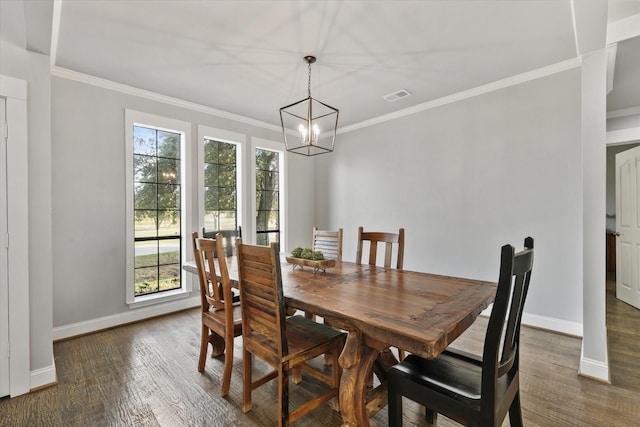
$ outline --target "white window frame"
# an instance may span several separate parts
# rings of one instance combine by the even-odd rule
[[[215,128],[203,125],[198,125],[198,151],[197,155],[198,171],[198,226],[197,230],[202,230],[204,223],[204,140],[209,139],[237,145],[236,160],[236,184],[237,192],[236,196],[237,210],[237,222],[239,227],[246,223],[246,214],[243,201],[245,196],[244,185],[244,154],[246,147],[247,136],[243,134]]]
[[[191,196],[192,182],[190,170],[192,170],[190,150],[191,142],[191,123],[148,113],[125,109],[125,140],[126,176],[126,301],[130,308],[140,307],[188,297],[191,293],[193,285],[191,278],[181,267],[181,288],[176,290],[135,297],[135,287],[134,269],[135,265],[134,220],[134,192],[133,183],[134,179],[133,150],[133,127],[136,125],[178,133],[181,135],[181,241],[181,266],[187,261],[187,253],[191,252],[190,230],[192,229],[191,218]]]
[[[256,221],[256,150],[261,149],[279,152],[279,196],[280,248],[281,253],[286,252],[286,235],[287,231],[286,212],[288,211],[286,179],[287,175],[287,158],[288,154],[283,143],[256,137],[251,137],[250,173],[251,179],[250,187],[251,191],[251,230],[247,237],[251,237],[251,243],[255,243],[255,239],[257,226]],[[245,240],[244,232],[243,234],[243,240]]]

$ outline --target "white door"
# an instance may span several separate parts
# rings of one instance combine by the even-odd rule
[[[638,270],[640,254],[640,212],[637,205],[640,200],[640,146],[616,154],[616,229],[617,233],[616,246],[616,297],[620,300],[640,309],[640,279]]]
[[[7,268],[8,264],[7,251],[7,211],[6,160],[6,102],[5,98],[0,97],[0,398],[9,394],[9,344],[8,287],[8,277]]]

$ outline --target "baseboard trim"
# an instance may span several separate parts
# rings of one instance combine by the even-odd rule
[[[543,316],[528,313],[524,312],[522,318],[522,324],[528,326],[552,331],[576,337],[583,338],[583,325],[580,323],[574,322]]]
[[[150,306],[133,309],[131,311],[89,320],[53,328],[53,341],[62,340],[130,323],[195,307],[200,306],[200,296],[191,297]]]
[[[522,318],[522,325],[550,331],[580,338],[583,338],[583,325],[579,323],[533,314],[524,312]],[[491,313],[492,305],[490,307],[484,310],[481,314],[483,316],[489,317]]]
[[[52,356],[52,361],[51,365],[46,367],[30,371],[30,392],[33,392],[57,384],[57,374],[55,365],[55,361]]]
[[[578,375],[600,381],[609,384],[611,383],[610,378],[609,371],[609,367],[608,360],[602,361],[595,360],[587,358],[583,356],[583,351],[581,351],[580,364],[578,372]]]

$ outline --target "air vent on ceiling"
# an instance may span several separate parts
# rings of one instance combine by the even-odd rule
[[[395,92],[384,96],[382,97],[385,101],[389,102],[393,102],[399,99],[404,98],[411,95],[411,93],[405,89],[401,89],[401,90]]]

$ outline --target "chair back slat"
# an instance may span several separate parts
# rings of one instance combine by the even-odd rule
[[[487,329],[483,354],[484,365],[482,379],[482,393],[494,393],[497,382],[503,375],[514,375],[518,369],[520,328],[524,305],[528,290],[533,263],[534,251],[532,238],[528,237],[525,241],[525,249],[517,253],[512,245],[503,246],[501,252],[501,265],[497,291]]]
[[[370,245],[368,265],[376,265],[377,257],[377,249],[378,243],[385,243],[385,248],[384,268],[391,269],[393,244],[398,244],[396,269],[403,269],[404,247],[404,228],[400,228],[398,233],[378,232],[364,232],[363,227],[359,227],[358,232],[358,245],[356,257],[356,264],[361,264],[363,249],[363,242],[368,240]]]
[[[342,241],[343,231],[341,227],[337,231],[321,230],[314,226],[313,231],[312,249],[315,251],[321,251],[326,259],[334,259],[338,261],[342,261]]]
[[[280,270],[280,262],[278,244],[273,242],[270,247],[262,246],[244,245],[239,238],[236,242],[237,250],[240,296],[242,309],[243,337],[247,346],[251,348],[269,346],[270,350],[282,357],[287,354],[285,309]]]
[[[242,238],[242,229],[239,225],[237,230],[206,230],[203,226],[202,231],[202,237],[207,238],[216,238],[216,234],[221,234],[225,257],[229,257],[235,255],[235,244],[237,239]]]

